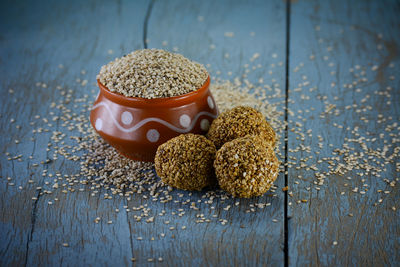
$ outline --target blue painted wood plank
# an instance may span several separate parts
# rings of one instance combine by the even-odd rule
[[[46,183],[52,184],[52,178],[42,178],[42,172],[68,174],[76,173],[80,167],[70,162],[57,160],[34,167],[39,160],[53,157],[46,149],[53,130],[63,128],[56,123],[49,125],[41,120],[50,116],[49,104],[60,100],[60,90],[53,90],[57,85],[71,91],[77,99],[85,94],[96,95],[97,89],[92,86],[82,87],[74,81],[78,78],[93,82],[100,66],[113,58],[142,47],[143,23],[149,1],[133,2],[125,1],[113,3],[86,2],[56,3],[41,2],[34,6],[27,3],[3,3],[0,44],[2,48],[0,58],[6,65],[0,64],[2,76],[1,90],[11,98],[12,102],[5,98],[1,100],[1,124],[3,133],[10,132],[1,139],[2,153],[9,152],[11,156],[23,154],[21,161],[1,157],[1,246],[2,264],[7,265],[79,265],[83,264],[128,265],[131,257],[136,257],[139,264],[146,264],[148,258],[164,257],[164,261],[172,265],[197,264],[242,264],[251,265],[268,263],[277,264],[283,262],[283,195],[280,190],[274,198],[269,195],[252,200],[214,200],[215,209],[199,201],[203,195],[174,191],[174,197],[179,199],[181,193],[199,206],[199,212],[184,206],[187,215],[181,218],[172,212],[182,207],[176,203],[159,204],[148,201],[154,215],[165,209],[166,215],[161,219],[156,219],[154,224],[138,223],[133,220],[133,215],[114,211],[115,207],[123,210],[124,205],[137,206],[145,201],[138,195],[127,203],[117,196],[112,200],[102,200],[103,191],[93,198],[88,191],[65,194],[56,190],[51,194],[39,194],[51,189]],[[184,55],[204,63],[211,63],[212,77],[219,69],[227,79],[231,70],[233,76],[244,74],[242,67],[255,52],[260,53],[260,64],[280,64],[284,57],[284,4],[279,1],[269,3],[255,2],[255,7],[247,6],[243,1],[231,6],[223,2],[216,3],[206,2],[194,3],[179,1],[168,3],[180,12],[166,12],[166,2],[155,2],[148,26],[149,46],[161,48],[163,39],[180,48]],[[263,78],[279,84],[283,87],[283,68],[276,68],[278,79],[273,81],[264,68],[248,76],[253,80]],[[195,40],[204,38],[205,42],[194,46],[187,37],[192,31],[189,27],[183,30],[178,19],[183,17],[202,34],[190,37]],[[49,128],[49,133],[33,135],[35,141],[30,141],[32,128]],[[250,212],[258,202],[270,202],[270,206],[256,213]],[[200,213],[212,219],[210,223],[198,224],[194,221]],[[235,32],[235,38],[224,37],[224,32]],[[211,216],[227,219],[226,226]],[[13,187],[2,178],[12,176]],[[239,207],[223,210],[229,205],[234,206],[236,201],[240,203]],[[103,218],[98,225],[92,221],[98,216]],[[276,181],[279,187],[283,186],[283,176]],[[202,25],[198,16],[204,16],[205,21]],[[13,95],[6,92],[11,88],[15,89]],[[158,23],[171,26],[164,29]],[[115,52],[111,55],[106,54],[109,49]],[[8,122],[15,117],[15,125]],[[18,145],[14,144],[15,139],[21,140]],[[30,185],[28,177],[36,182]],[[80,74],[84,68],[87,74]],[[32,160],[25,155],[33,155]],[[268,41],[270,46],[263,46]]]
[[[76,89],[75,78],[93,79],[100,66],[114,57],[142,47],[142,26],[148,2],[94,3],[39,3],[34,6],[24,3],[2,2],[0,28],[1,92],[8,97],[0,99],[1,149],[4,156],[0,158],[1,181],[0,258],[3,265],[40,264],[54,265],[105,264],[128,265],[131,255],[137,257],[140,264],[146,263],[147,258],[162,256],[167,263],[178,265],[224,263],[228,265],[240,264],[253,265],[266,263],[277,264],[283,262],[283,194],[277,191],[277,197],[266,196],[256,200],[240,200],[240,206],[227,211],[222,208],[237,202],[215,200],[213,209],[203,203],[198,204],[200,211],[188,210],[183,218],[171,213],[182,207],[177,203],[151,203],[151,212],[156,214],[166,209],[167,215],[153,224],[135,223],[131,215],[111,211],[126,204],[122,199],[102,201],[86,192],[65,195],[59,192],[41,196],[37,202],[31,200],[44,190],[35,190],[38,185],[46,189],[46,179],[41,177],[43,168],[52,173],[77,172],[78,166],[64,162],[51,162],[34,167],[38,160],[52,157],[46,150],[51,134],[59,125],[50,126],[34,116],[48,117],[48,104],[59,99],[59,92],[49,89],[59,85],[73,90],[76,97],[97,92],[95,87]],[[354,5],[334,2],[302,2],[293,4],[290,64],[290,128],[297,127],[303,131],[312,130],[313,137],[306,135],[303,144],[318,147],[318,134],[327,142],[308,162],[331,156],[332,147],[340,146],[345,138],[354,135],[336,126],[359,127],[359,134],[375,137],[374,133],[384,125],[398,122],[399,91],[386,88],[398,88],[398,29],[396,32],[398,6],[389,2],[360,2]],[[310,153],[289,153],[289,173],[290,189],[293,193],[289,224],[289,252],[291,265],[396,264],[399,260],[396,248],[399,244],[398,212],[392,210],[398,201],[398,190],[387,185],[382,179],[365,178],[369,189],[365,194],[348,195],[354,187],[364,188],[360,178],[345,181],[340,175],[326,179],[319,192],[313,184],[313,173],[301,168],[297,170],[292,156],[306,158]],[[155,3],[148,25],[149,47],[174,49],[175,45],[185,56],[207,64],[213,78],[220,70],[224,79],[244,74],[242,66],[255,52],[259,53],[262,66],[277,65],[272,76],[266,67],[248,76],[252,82],[261,78],[284,87],[284,26],[284,6],[283,2],[255,3],[253,7],[239,1],[231,5],[224,3],[200,3],[177,1],[167,3],[159,1]],[[198,214],[227,218],[228,223],[223,225],[215,221],[207,224],[196,224]],[[364,66],[368,81],[358,88],[343,87],[362,74]],[[270,202],[271,206],[255,214],[246,212],[257,201]],[[289,149],[296,149],[303,137],[289,131]],[[370,121],[366,124],[354,110],[371,107],[376,112],[365,115]],[[49,133],[39,135],[31,142],[32,129],[41,126],[51,129]],[[389,179],[397,178],[395,162],[389,162],[385,176]],[[174,197],[179,198],[179,193],[195,202],[201,199],[201,195],[174,191]],[[376,147],[391,143],[392,137],[386,133]],[[318,116],[327,108],[332,113],[339,109],[339,116],[327,113],[323,119]],[[135,197],[128,206],[137,206],[145,200]],[[6,159],[20,154],[24,155],[20,161]],[[46,82],[48,88],[37,87],[35,82]],[[92,220],[98,215],[104,219],[97,225]],[[283,176],[276,181],[279,187],[283,186]],[[380,189],[392,192],[372,194]],[[129,235],[144,239],[131,241]],[[381,19],[370,21],[371,14]],[[79,74],[82,69],[88,70],[86,75]],[[63,247],[61,243],[69,243],[69,248]],[[109,48],[115,54],[106,55]],[[61,63],[65,65],[63,69],[56,67]],[[8,93],[9,88],[15,89],[13,94]],[[30,185],[29,178],[37,181]],[[302,200],[308,200],[302,204],[295,203]]]
[[[259,64],[264,66],[247,74],[247,79],[256,84],[261,77],[268,84],[274,83],[279,88],[284,88],[285,32],[285,4],[281,1],[253,1],[251,6],[245,1],[206,1],[197,2],[177,0],[179,1],[155,1],[149,21],[147,38],[149,48],[162,48],[178,52],[205,65],[213,79],[217,77],[233,80],[234,76],[244,81],[245,64],[249,64],[250,68]],[[149,251],[156,251],[163,255],[166,262],[181,266],[195,265],[226,266],[247,265],[252,266],[269,264],[280,265],[284,263],[284,206],[284,194],[278,189],[275,197],[268,196],[247,200],[228,199],[224,201],[215,200],[212,205],[203,204],[202,193],[193,193],[191,197],[186,192],[181,192],[184,196],[194,202],[202,200],[200,211],[189,209],[179,203],[168,203],[164,205],[153,203],[152,208],[156,214],[164,209],[168,214],[151,232],[132,222],[131,226],[132,232],[136,232],[135,236],[144,236],[147,240],[153,235],[168,233],[165,238],[156,243],[149,241],[144,247],[141,242],[134,243],[134,249],[139,251],[139,256]],[[257,212],[248,212],[254,204],[259,202],[272,204],[261,210],[257,208]],[[196,223],[196,217],[199,213],[212,220],[208,223]],[[176,212],[181,207],[186,212],[184,217],[174,216],[170,212]],[[275,184],[280,188],[284,187],[284,178],[281,174]],[[269,74],[270,64],[275,64],[274,75]],[[213,215],[228,221],[223,226]],[[250,60],[256,53],[260,56],[254,61]],[[171,222],[177,230],[169,230]],[[163,221],[171,221],[169,225],[163,225]],[[223,209],[228,205],[232,207],[227,211]],[[241,202],[239,206],[234,206],[237,201]],[[180,230],[183,225],[186,230]]]
[[[148,1],[135,1],[103,2],[93,1],[82,3],[78,1],[58,2],[30,2],[8,3],[2,2],[0,50],[1,67],[1,93],[6,96],[1,99],[1,168],[0,200],[1,208],[0,260],[2,265],[78,265],[82,264],[121,265],[130,265],[132,254],[129,235],[129,229],[125,213],[116,214],[113,210],[124,205],[123,199],[99,201],[99,196],[92,197],[88,191],[65,195],[61,190],[54,190],[53,194],[43,194],[44,190],[52,190],[53,179],[42,176],[42,169],[54,175],[58,172],[69,175],[79,172],[79,165],[61,159],[44,164],[39,162],[53,156],[46,150],[53,130],[62,130],[60,123],[51,121],[52,113],[59,116],[59,110],[50,109],[51,102],[57,103],[63,98],[55,87],[60,86],[67,91],[72,90],[73,98],[81,98],[84,94],[94,95],[98,92],[93,83],[101,65],[119,55],[143,47],[142,37],[144,16],[148,5]],[[49,129],[49,133],[35,134],[31,131],[40,127]],[[89,80],[88,86],[82,86],[76,82],[76,78]],[[20,154],[24,155],[20,161],[6,159]],[[102,217],[102,221],[96,225],[93,220],[98,216]],[[50,126],[41,119],[48,117]],[[70,135],[80,135],[75,129]],[[72,144],[72,140],[65,139],[66,144]],[[114,221],[112,225],[107,224],[108,219]],[[9,182],[5,181],[7,176],[13,179]],[[14,90],[13,94],[7,93],[10,88]],[[111,55],[107,50],[113,50],[115,54]],[[64,247],[62,243],[68,243],[69,247]],[[18,146],[13,142],[20,139]],[[80,70],[85,70],[87,74],[82,74]],[[87,108],[78,112],[88,112]],[[10,119],[15,119],[15,123],[10,123]],[[29,183],[29,178],[35,182]],[[33,196],[39,200],[32,200]]]
[[[399,261],[399,212],[391,208],[398,207],[399,193],[398,186],[392,187],[384,180],[398,182],[398,153],[393,148],[399,145],[398,138],[399,106],[399,48],[400,42],[399,27],[399,5],[394,1],[301,1],[292,3],[290,37],[289,126],[289,189],[294,195],[288,199],[292,204],[289,209],[289,264],[293,266],[313,265],[318,266],[374,266],[378,265],[397,266]],[[331,159],[332,171],[337,169],[339,162],[348,167],[344,159],[351,160],[349,155],[363,154],[356,165],[367,163],[384,170],[376,174],[371,173],[360,176],[365,169],[346,171],[344,167],[325,178],[322,185],[314,174],[330,171],[329,165],[324,158]],[[394,153],[395,157],[386,163],[383,159],[377,160],[385,166],[377,165],[367,154],[373,150],[384,150],[384,146],[388,146],[387,156]],[[346,154],[332,153],[335,148],[345,149],[345,142],[353,149]],[[370,150],[366,150],[351,138],[363,141]],[[315,164],[317,171],[306,169]],[[392,125],[392,132],[387,132],[388,125]],[[307,153],[307,145],[311,151]]]

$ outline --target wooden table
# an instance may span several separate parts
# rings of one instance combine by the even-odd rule
[[[59,266],[163,265],[174,266],[305,266],[398,266],[400,261],[399,190],[399,153],[400,82],[400,5],[398,1],[299,0],[288,3],[281,0],[261,1],[149,1],[2,1],[0,11],[1,138],[0,177],[0,260],[1,266]],[[244,66],[255,53],[260,53],[255,62],[263,66],[247,77],[253,83],[261,78],[281,93],[281,99],[276,99],[288,124],[281,148],[285,169],[276,182],[278,189],[273,197],[269,195],[258,199],[240,200],[240,205],[227,211],[225,207],[239,200],[216,201],[214,210],[203,204],[198,212],[185,207],[186,215],[181,217],[172,214],[179,206],[172,202],[164,204],[148,201],[137,195],[128,204],[126,199],[116,196],[111,200],[103,200],[104,190],[92,197],[90,190],[65,194],[56,189],[52,194],[40,194],[52,179],[41,174],[45,168],[50,173],[75,173],[78,166],[59,159],[35,166],[40,161],[51,157],[47,150],[52,131],[60,129],[59,123],[44,122],[34,116],[50,117],[50,102],[57,103],[60,97],[57,86],[72,90],[73,98],[98,93],[93,83],[101,65],[133,50],[149,47],[173,50],[204,64],[208,64],[211,75],[229,79],[244,74]],[[368,143],[369,149],[382,153],[383,146],[390,146],[387,155],[394,155],[386,163],[380,159],[383,171],[378,175],[370,174],[361,177],[355,169],[342,176],[340,169],[319,185],[318,174],[330,170],[323,158],[338,157],[332,161],[342,162],[345,155],[332,150],[357,137]],[[135,206],[147,203],[154,213],[166,210],[165,218],[151,224],[135,222],[131,213],[125,212],[123,205]],[[201,224],[195,223],[197,213],[216,214],[228,221],[225,226],[216,220]],[[270,206],[251,212],[256,201],[270,202]],[[42,124],[51,131],[38,135],[31,132]],[[88,86],[81,86],[76,79],[88,79]],[[364,152],[362,147],[354,146],[353,153]],[[201,194],[193,194],[190,198],[195,202]],[[97,224],[92,221],[99,216],[104,219]],[[281,191],[287,185],[289,191]],[[159,233],[167,233],[163,239]]]

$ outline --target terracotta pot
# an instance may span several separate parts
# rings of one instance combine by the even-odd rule
[[[218,115],[218,109],[212,96],[209,90],[210,78],[208,77],[204,85],[199,89],[190,93],[178,96],[165,98],[149,99],[133,97],[127,97],[110,91],[98,80],[100,91],[90,113],[90,122],[99,135],[115,148],[123,155],[134,160],[147,161],[153,161],[158,146],[170,139],[183,133],[192,133],[205,134],[208,130],[209,126],[214,118]]]

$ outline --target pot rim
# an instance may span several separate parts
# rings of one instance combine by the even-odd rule
[[[118,104],[127,106],[144,107],[170,107],[179,106],[193,102],[200,97],[205,94],[208,90],[210,82],[210,76],[208,76],[205,82],[202,87],[194,91],[181,95],[170,97],[158,98],[150,99],[138,97],[127,97],[117,93],[112,92],[97,79],[97,82],[100,89],[100,93],[104,95],[108,99]]]

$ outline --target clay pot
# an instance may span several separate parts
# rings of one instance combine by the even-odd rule
[[[149,99],[133,97],[127,97],[110,91],[98,80],[100,91],[90,113],[90,122],[99,135],[115,148],[123,155],[134,160],[147,161],[153,161],[157,149],[159,145],[174,137],[184,133],[190,133],[205,134],[208,130],[209,126],[214,118],[218,116],[218,109],[212,96],[209,90],[210,78],[208,77],[205,83],[200,89],[183,95],[164,98]]]

